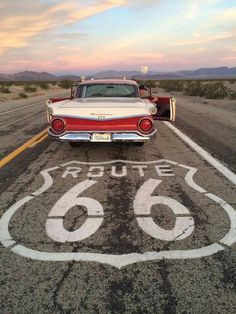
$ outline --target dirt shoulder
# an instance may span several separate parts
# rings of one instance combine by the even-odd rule
[[[29,99],[40,97],[44,97],[49,95],[60,94],[68,91],[69,94],[69,90],[62,88],[57,85],[48,84],[48,89],[41,88],[39,85],[31,83],[33,84],[29,85],[34,91],[30,92],[25,90],[25,86],[24,84],[20,85],[12,85],[8,87],[4,87],[9,90],[9,93],[3,92],[0,88],[0,106],[3,104],[7,103],[10,101],[16,101],[21,100],[25,101]]]

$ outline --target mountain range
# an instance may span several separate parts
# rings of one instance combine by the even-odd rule
[[[190,79],[231,78],[236,78],[236,67],[228,68],[230,67],[219,67],[215,68],[202,68],[194,70],[183,71],[169,72],[163,72],[151,71],[145,75],[145,79],[152,79],[156,80],[167,79]],[[8,74],[0,73],[0,81],[51,81],[66,80],[66,79],[74,81],[82,79],[80,75],[63,75],[57,76],[46,72],[25,71],[12,74]],[[122,78],[124,77],[134,79],[143,79],[144,75],[137,71],[119,71],[110,70],[106,71],[102,71],[97,73],[89,77],[100,78]]]

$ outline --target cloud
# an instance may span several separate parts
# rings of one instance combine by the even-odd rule
[[[218,42],[222,43],[222,41],[227,40],[234,40],[236,39],[236,35],[230,32],[223,32],[221,33],[220,33],[212,35],[208,35],[205,33],[194,33],[192,37],[190,39],[182,40],[177,40],[169,44],[169,45],[174,47],[189,46],[204,45],[209,44],[214,42]]]
[[[77,1],[73,0],[57,3],[50,6],[45,4],[44,5],[30,1],[21,1],[11,0],[10,3],[6,1],[3,5],[3,9],[0,15],[1,18],[0,23],[0,41],[1,43],[0,54],[9,49],[23,47],[31,40],[31,38],[43,32],[57,28],[63,25],[77,22],[89,17],[126,4],[130,1],[124,0],[106,0],[98,1],[92,0],[81,3],[83,1]],[[15,13],[14,5],[19,8],[19,13]]]
[[[227,9],[220,5],[213,5],[223,0],[180,0],[178,5],[172,5],[170,1],[150,0],[61,0],[11,0],[9,1],[0,1],[0,52],[1,58],[0,63],[2,71],[27,69],[43,69],[47,71],[72,71],[90,69],[94,68],[131,66],[135,68],[141,64],[154,65],[158,68],[162,64],[169,68],[175,63],[181,65],[185,63],[191,65],[193,61],[206,62],[207,58],[225,60],[229,63],[234,61],[232,47],[235,48],[236,20],[236,6]],[[82,21],[91,17],[95,18],[82,23]],[[161,4],[157,9],[153,6]],[[217,54],[220,49],[221,55]]]
[[[48,12],[49,14],[58,13],[56,12],[63,13],[63,16],[64,14],[63,20],[65,24],[72,23],[76,22],[94,15],[96,15],[111,9],[127,4],[127,0],[104,0],[100,1],[89,1],[82,3],[83,2],[74,1],[70,1],[62,2],[55,6],[51,8]]]
[[[209,22],[212,24],[222,23],[224,22],[228,23],[232,23],[232,21],[235,26],[236,24],[236,8],[230,8],[226,10],[219,10],[214,13],[211,18]]]
[[[143,0],[145,1],[141,0],[130,0],[126,1],[126,6],[130,8],[135,9],[141,10],[148,7],[159,4],[160,0]]]
[[[187,0],[186,3],[187,5],[184,13],[185,18],[194,19],[195,19],[200,15],[205,14],[205,15],[210,13],[211,11],[208,7],[221,1],[222,0],[197,0],[199,1],[193,0]]]
[[[38,1],[33,2],[28,0],[12,0],[1,4],[3,9],[0,13],[0,39],[1,45],[0,50],[0,54],[10,49],[26,46],[32,38],[44,32],[48,32],[66,25],[72,24],[112,9],[124,6],[128,7],[132,7],[136,5],[148,6],[157,1],[150,0],[145,1],[137,0],[90,0],[84,1],[70,0],[68,1],[64,0],[59,2],[46,4]]]
[[[7,49],[21,47],[27,43],[28,39],[46,29],[50,27],[50,22],[46,19],[35,16],[31,16],[26,18],[19,16],[15,16],[13,17],[7,17],[1,21],[0,26],[0,34],[1,50],[3,51]]]
[[[225,57],[225,60],[228,61],[236,61],[236,57],[234,54],[233,56],[229,56]]]

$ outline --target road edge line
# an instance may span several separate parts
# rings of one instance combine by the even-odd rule
[[[169,122],[164,122],[165,125],[169,128],[179,137],[187,144],[192,148],[202,157],[216,169],[221,173],[230,181],[235,185],[236,185],[236,174],[229,169],[225,166],[223,164],[204,149],[197,144],[191,139],[176,127],[174,126]]]
[[[47,133],[48,129],[47,127],[46,129],[45,129],[36,135],[19,147],[11,153],[5,157],[1,160],[0,161],[0,168],[1,168],[17,156],[21,153],[36,141],[37,141]]]

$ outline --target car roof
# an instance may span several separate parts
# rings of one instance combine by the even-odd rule
[[[120,79],[95,79],[91,80],[86,80],[79,84],[81,85],[86,84],[86,85],[89,84],[100,84],[98,83],[105,84],[124,84],[137,85],[137,83],[136,82],[132,80]]]

